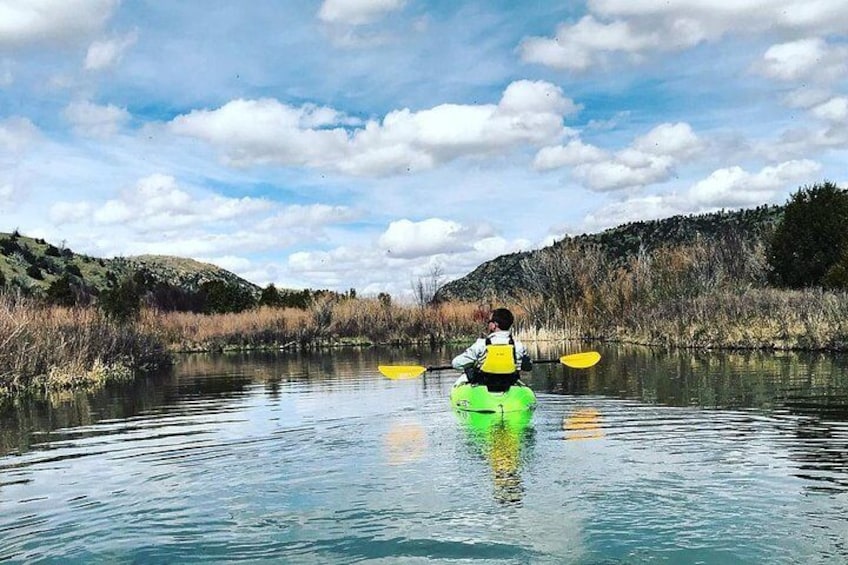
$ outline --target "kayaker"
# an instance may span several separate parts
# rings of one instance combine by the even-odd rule
[[[487,336],[478,339],[467,349],[452,360],[452,365],[455,369],[464,371],[464,375],[460,377],[456,384],[467,382],[474,384],[485,384],[490,391],[504,391],[519,380],[519,370],[528,371],[532,369],[532,364],[527,350],[523,344],[512,336],[510,330],[514,322],[514,316],[510,310],[505,308],[497,308],[492,311],[487,322]]]

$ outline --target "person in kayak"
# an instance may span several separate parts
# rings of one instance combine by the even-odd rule
[[[452,360],[452,367],[465,372],[459,379],[456,386],[467,382],[473,385],[478,384],[486,385],[490,391],[505,391],[519,380],[519,371],[530,371],[533,366],[525,346],[511,335],[510,329],[515,321],[511,310],[504,308],[497,308],[490,314],[487,324],[488,336],[480,338],[462,353]]]

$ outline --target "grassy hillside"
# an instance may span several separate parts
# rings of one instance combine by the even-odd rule
[[[64,277],[86,294],[96,296],[137,272],[144,271],[155,282],[166,283],[186,292],[196,292],[204,282],[218,281],[243,289],[254,295],[258,295],[259,287],[220,267],[189,259],[169,256],[147,255],[106,259],[76,253],[67,247],[55,245],[42,239],[37,239],[14,233],[0,233],[0,280],[7,289],[18,289],[29,295],[45,296],[52,283]]]
[[[628,223],[596,234],[586,234],[565,238],[544,249],[504,255],[482,264],[466,276],[446,284],[436,294],[437,300],[462,300],[475,301],[497,295],[501,296],[512,295],[535,286],[534,273],[552,255],[568,247],[577,246],[591,247],[612,264],[624,265],[640,252],[651,251],[664,247],[687,245],[697,241],[721,241],[730,234],[744,239],[757,240],[767,237],[782,216],[783,206],[762,206],[757,208],[686,216],[681,215],[659,220]]]

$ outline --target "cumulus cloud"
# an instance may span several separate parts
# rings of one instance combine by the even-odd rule
[[[566,146],[554,146],[542,148],[535,157],[533,165],[535,169],[544,171],[569,166],[574,166],[602,161],[608,158],[608,152],[590,144],[585,144],[580,139],[570,141]]]
[[[533,165],[539,170],[549,170],[566,166],[571,167],[574,176],[593,191],[608,191],[643,186],[668,179],[679,161],[694,157],[703,150],[703,142],[686,123],[665,123],[657,126],[646,134],[635,139],[630,146],[611,155],[602,149],[586,144],[579,140],[573,140],[564,146],[553,146],[544,148],[537,153]]]
[[[57,222],[78,222],[87,219],[102,225],[123,225],[140,232],[167,230],[214,223],[252,215],[270,209],[271,203],[263,199],[245,198],[234,199],[217,196],[196,198],[178,186],[176,180],[168,175],[154,174],[139,180],[135,186],[122,192],[119,198],[110,199],[101,204],[90,202],[57,202],[51,207],[50,215]]]
[[[757,67],[763,75],[782,81],[796,81],[805,80],[823,83],[828,83],[843,77],[848,69],[848,46],[829,46],[823,39],[817,37],[803,39],[771,46],[764,54],[763,59]]]
[[[768,166],[756,173],[750,173],[737,166],[717,170],[708,177],[692,186],[688,193],[688,201],[700,208],[725,208],[747,207],[772,202],[778,191],[783,191],[788,186],[807,179],[819,171],[821,167],[817,162],[805,159],[785,162],[775,166]]]
[[[421,222],[402,220],[390,224],[377,247],[353,245],[346,245],[327,250],[302,251],[290,254],[285,267],[289,277],[323,281],[323,285],[352,287],[369,292],[390,291],[394,297],[411,299],[412,284],[419,278],[429,276],[436,267],[444,276],[444,282],[462,276],[482,263],[504,254],[529,249],[530,243],[525,239],[508,240],[500,236],[488,234],[485,230],[471,229],[450,221],[432,218]],[[426,244],[420,246],[408,238],[417,236],[434,237],[430,251],[422,253]],[[394,253],[395,244],[405,248],[409,253]],[[382,246],[384,242],[392,244],[392,253]],[[462,243],[458,241],[461,233]]]
[[[85,136],[102,138],[109,137],[115,134],[123,124],[130,120],[131,115],[124,109],[111,105],[98,105],[88,101],[71,102],[65,109],[63,113],[65,117],[72,125],[76,133]]]
[[[554,38],[532,37],[524,39],[519,46],[519,53],[525,62],[540,64],[562,70],[584,71],[596,65],[605,63],[610,55],[616,53],[625,53],[636,54],[645,50],[657,48],[663,44],[661,37],[656,30],[640,31],[635,29],[626,21],[601,22],[591,15],[587,15],[574,25],[560,24]]]
[[[706,3],[700,0],[671,0],[663,3],[650,0],[590,0],[587,6],[590,13],[575,23],[560,23],[553,37],[527,37],[520,43],[519,52],[524,61],[564,70],[585,71],[609,62],[612,56],[628,55],[635,62],[652,52],[684,50],[703,42],[715,41],[729,34],[747,35],[778,30],[799,35],[810,33],[841,33],[848,25],[848,14],[841,0],[824,0],[802,3],[792,0],[746,0]]]
[[[84,40],[97,33],[111,16],[118,4],[118,0],[0,0],[0,48],[14,48],[32,44],[76,42]]]
[[[310,204],[312,205],[289,205],[274,213],[257,224],[257,229],[264,231],[285,231],[291,233],[309,233],[314,237],[326,227],[331,225],[348,223],[354,221],[361,216],[361,212],[343,205]]]
[[[90,217],[92,209],[92,204],[88,202],[57,202],[50,207],[49,212],[49,217],[52,223],[59,225],[67,223],[76,223],[83,222]]]
[[[443,253],[452,253],[469,249],[471,243],[469,230],[455,222],[436,218],[431,218],[418,222],[413,222],[407,219],[391,222],[387,229],[379,238],[378,246],[394,257],[411,258]]]
[[[175,118],[169,125],[175,133],[202,139],[220,148],[231,165],[242,166],[269,163],[332,170],[359,176],[381,176],[429,169],[461,157],[493,155],[526,145],[538,146],[557,141],[566,133],[563,118],[579,109],[557,86],[544,81],[515,81],[506,88],[498,104],[469,105],[445,104],[416,112],[406,109],[389,112],[381,122],[371,120],[361,126],[356,121],[333,109],[311,106],[293,107],[271,99],[232,101],[215,110],[198,110]],[[319,114],[322,120],[317,123],[313,120]]]
[[[28,118],[12,117],[5,120],[0,121],[0,149],[10,154],[20,154],[41,136],[37,127]]]
[[[765,167],[757,172],[749,172],[738,166],[729,167],[716,170],[707,177],[695,183],[684,193],[675,192],[663,194],[641,195],[610,203],[585,217],[583,226],[590,231],[598,231],[630,222],[664,218],[680,214],[698,214],[728,208],[732,209],[750,207],[775,202],[817,174],[821,166],[812,160],[795,160]]]
[[[664,218],[683,213],[684,209],[679,197],[674,194],[666,195],[647,195],[629,198],[622,201],[615,201],[602,207],[596,211],[587,215],[584,220],[585,231],[596,232],[613,227],[632,222]]]
[[[88,48],[84,65],[85,69],[89,71],[98,71],[111,67],[120,61],[125,51],[135,44],[138,38],[138,32],[134,31],[124,36],[105,40],[94,41]]]
[[[406,0],[324,0],[318,12],[319,19],[328,23],[351,25],[355,26],[370,23],[388,13],[399,10],[404,6]]]
[[[842,96],[838,97],[834,97],[827,101],[817,105],[812,108],[812,114],[818,118],[827,121],[837,123],[844,123],[848,118],[848,98]]]

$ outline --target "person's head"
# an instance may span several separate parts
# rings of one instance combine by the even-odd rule
[[[514,322],[514,317],[510,310],[503,308],[498,308],[493,310],[489,318],[489,322],[496,324],[498,329],[503,330],[509,330]]]

